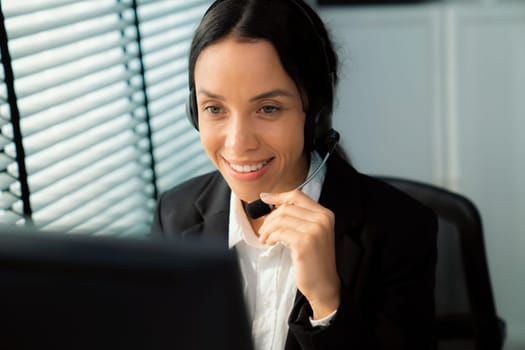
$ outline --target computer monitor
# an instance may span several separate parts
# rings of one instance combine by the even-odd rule
[[[5,227],[0,230],[0,349],[150,349],[253,349],[241,287],[240,273],[235,253],[212,242],[200,241],[161,242],[146,240],[100,237],[55,233],[27,232]]]

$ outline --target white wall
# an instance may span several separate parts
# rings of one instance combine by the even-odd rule
[[[507,321],[508,329],[507,349],[525,349],[525,22],[525,2],[510,2],[489,0],[378,7],[321,7],[320,12],[331,29],[342,59],[341,81],[338,92],[338,107],[334,116],[334,125],[342,133],[343,145],[359,169],[367,173],[397,175],[435,183],[466,194],[478,205],[483,219],[488,257],[498,312]]]

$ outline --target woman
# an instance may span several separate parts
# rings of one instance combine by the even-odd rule
[[[246,297],[256,349],[429,349],[434,347],[432,327],[434,317],[433,294],[436,253],[436,219],[431,211],[391,187],[358,173],[337,150],[324,165],[322,160],[334,145],[333,141],[324,142],[329,130],[337,73],[337,58],[323,23],[312,9],[301,0],[223,0],[214,2],[204,16],[194,36],[189,57],[189,118],[200,133],[202,145],[218,171],[192,179],[163,194],[158,203],[153,232],[160,237],[200,236],[221,239],[237,251],[244,280]],[[254,218],[247,215],[247,206],[258,199],[266,203],[274,210]],[[306,178],[314,173],[314,177],[304,184]]]

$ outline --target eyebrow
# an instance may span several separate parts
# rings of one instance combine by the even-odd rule
[[[250,101],[251,102],[267,98],[279,97],[280,96],[290,97],[294,97],[294,94],[288,91],[280,89],[276,89],[271,91],[260,94],[251,98]]]
[[[271,91],[260,94],[250,98],[250,102],[252,102],[263,99],[277,97],[282,96],[288,97],[292,97],[296,96],[292,93],[288,91],[280,89],[276,89]],[[209,91],[203,89],[198,91],[199,94],[203,94],[210,98],[221,100],[226,100],[223,96],[215,94]]]
[[[225,100],[225,98],[223,96],[212,93],[206,90],[200,90],[199,89],[198,94],[203,94],[210,98],[215,99],[221,100]]]

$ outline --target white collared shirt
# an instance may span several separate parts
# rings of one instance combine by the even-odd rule
[[[294,303],[297,290],[294,270],[289,251],[284,245],[280,244],[273,246],[259,244],[258,238],[251,227],[240,199],[232,192],[230,200],[229,233],[229,247],[237,249],[243,279],[244,295],[250,319],[255,350],[283,350],[288,332],[288,318]],[[304,186],[302,191],[315,201],[319,200],[320,195],[326,172],[326,166],[324,166],[314,179]],[[313,151],[308,176],[321,164],[321,157]],[[313,326],[319,325],[319,321],[312,321]],[[329,319],[336,313],[322,320]]]

